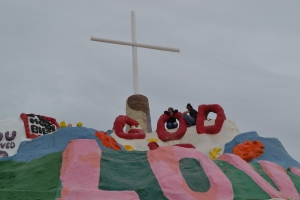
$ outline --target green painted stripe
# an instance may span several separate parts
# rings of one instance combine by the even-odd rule
[[[153,173],[147,158],[146,151],[102,151],[99,189],[104,190],[122,191],[127,190],[132,191],[136,191],[139,196],[141,200],[165,200],[167,199],[164,195]]]
[[[300,194],[300,176],[297,175],[292,173],[289,168],[287,171],[288,176],[291,178],[291,179],[294,184],[295,188],[296,188],[298,193]]]
[[[238,169],[232,165],[224,161],[216,160],[214,161],[217,165],[223,172],[228,178],[232,184],[234,193],[234,199],[237,200],[243,200],[266,199],[270,199],[271,197],[254,182],[250,176],[249,176],[244,172]]]
[[[207,176],[206,175],[198,160],[191,158],[184,158],[180,160],[179,165],[180,170],[186,182],[190,189],[196,192],[207,192],[210,188],[210,183]]]
[[[250,164],[255,171],[263,178],[269,183],[278,191],[280,191],[279,189],[272,180],[266,173],[261,166],[259,162],[254,162],[256,163],[252,163]]]
[[[56,191],[58,187],[59,183],[59,178],[62,160],[62,152],[56,152],[32,161],[27,163],[23,162],[7,161],[0,161],[0,199],[11,200],[51,200],[55,199],[56,195]]]

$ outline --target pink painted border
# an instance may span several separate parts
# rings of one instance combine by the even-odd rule
[[[300,197],[293,183],[287,174],[285,169],[277,164],[267,161],[259,161],[259,162],[263,169],[267,174],[273,181],[281,192],[287,198],[291,198],[289,197],[296,198],[300,198]]]
[[[273,198],[284,198],[284,196],[274,188],[265,180],[245,161],[238,156],[233,154],[227,154],[227,153],[218,157],[217,160],[222,160],[227,162],[234,166],[238,169],[244,172],[254,180],[263,190]]]
[[[291,172],[296,175],[299,176],[300,176],[300,168],[294,167],[290,167]]]

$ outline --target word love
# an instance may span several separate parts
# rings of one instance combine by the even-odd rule
[[[227,163],[231,165],[238,171],[245,173],[252,181],[243,182],[243,180],[235,181],[230,181],[228,177],[217,164],[202,153],[193,149],[173,146],[165,146],[152,151],[147,151],[147,159],[151,169],[149,173],[153,173],[166,199],[210,199],[229,200],[236,199],[234,188],[240,188],[235,184],[249,183],[249,188],[254,187],[262,188],[254,199],[266,199],[275,198],[286,199],[290,198],[299,199],[300,195],[295,187],[295,184],[284,168],[274,163],[267,161],[259,161],[259,164],[280,191],[279,191],[258,173],[245,161],[238,156],[231,154],[222,154],[217,160],[222,163]],[[100,176],[102,151],[95,140],[83,139],[70,141],[62,156],[62,168],[60,178],[62,181],[61,196],[58,200],[71,200],[79,198],[82,199],[95,199],[104,200],[109,199],[136,200],[141,199],[135,190],[106,191],[98,188],[102,180]],[[185,158],[193,158],[199,162],[210,184],[209,189],[205,192],[196,192],[191,189],[187,183],[180,170],[180,161]],[[300,168],[290,167],[291,174],[300,176]],[[117,179],[122,181],[122,176]],[[137,172],[134,176],[139,176]],[[142,188],[147,186],[141,185]]]

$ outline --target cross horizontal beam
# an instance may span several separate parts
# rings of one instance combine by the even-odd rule
[[[91,41],[93,41],[109,43],[122,45],[133,46],[144,48],[154,49],[158,50],[174,52],[180,53],[180,49],[175,48],[171,48],[159,46],[150,45],[137,43],[131,42],[127,42],[123,41],[113,40],[101,38],[91,37]]]

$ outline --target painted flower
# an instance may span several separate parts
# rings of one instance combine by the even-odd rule
[[[257,158],[262,155],[264,151],[263,152],[264,147],[263,143],[257,140],[254,140],[252,143],[250,140],[246,140],[244,143],[240,143],[236,145],[233,149],[233,154],[237,155],[247,162],[250,162],[252,159]]]
[[[213,161],[214,160],[220,155],[220,150],[221,152],[222,148],[213,148],[213,150],[209,151],[210,157]]]

